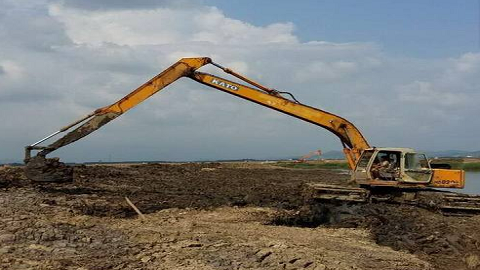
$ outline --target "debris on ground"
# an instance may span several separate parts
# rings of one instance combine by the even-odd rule
[[[105,165],[74,166],[74,182],[33,184],[24,176],[22,167],[0,168],[0,269],[262,269],[474,269],[480,266],[480,217],[451,217],[412,206],[385,204],[341,205],[311,205],[304,200],[302,193],[306,183],[314,182],[344,185],[350,176],[335,171],[318,169],[305,170],[275,167],[271,165],[254,163],[191,163],[185,164]],[[126,201],[125,196],[147,217],[143,221]]]

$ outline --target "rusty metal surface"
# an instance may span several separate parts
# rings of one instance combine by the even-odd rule
[[[106,113],[104,114],[96,115],[86,122],[63,137],[53,143],[49,145],[45,149],[38,153],[39,156],[45,156],[49,153],[61,147],[76,141],[86,136],[106,124],[120,115],[116,113]]]

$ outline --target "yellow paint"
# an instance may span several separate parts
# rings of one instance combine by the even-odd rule
[[[200,58],[183,58],[115,103],[97,110],[93,113],[93,117],[85,123],[49,146],[49,148],[54,150],[84,137],[113,119],[139,104],[151,96],[182,77],[188,77],[205,85],[284,113],[324,128],[335,134],[340,140],[344,148],[344,153],[352,171],[364,150],[370,148],[369,144],[357,128],[347,120],[334,114],[286,99],[280,93],[273,89],[264,86],[231,70],[214,63],[207,57]],[[430,184],[418,183],[418,185],[425,186],[457,188],[463,188],[465,183],[465,172],[460,170],[451,170],[435,169]],[[209,74],[196,71],[201,67],[210,63],[220,68],[224,71],[249,84],[250,86],[244,85]],[[86,117],[62,129],[64,131],[86,119]],[[386,184],[397,186],[402,183],[393,183],[382,181]],[[113,115],[114,117],[105,118],[106,115]],[[91,125],[87,131],[83,127]]]
[[[353,124],[338,116],[306,105],[296,103],[282,97],[279,93],[272,89],[266,87],[228,69],[213,63],[210,58],[204,57],[198,58],[183,58],[124,97],[111,105],[95,110],[91,119],[65,136],[50,145],[55,145],[59,142],[61,142],[54,150],[73,142],[91,133],[110,121],[136,106],[151,96],[182,77],[188,77],[201,83],[220,90],[251,101],[276,110],[317,125],[322,127],[330,131],[339,137],[346,151],[344,151],[351,168],[353,169],[360,155],[363,150],[370,147],[366,140],[360,132]],[[258,88],[258,89],[239,84],[205,73],[196,72],[196,70],[210,63],[220,68],[224,71]],[[95,123],[100,118],[107,114],[117,116],[111,118],[107,121],[92,127],[86,132],[83,127],[88,124]],[[212,79],[216,79],[229,85],[223,85],[212,83]],[[72,128],[71,124],[63,129]]]
[[[449,188],[464,188],[465,182],[465,171],[461,170],[441,169],[433,169],[433,174],[430,186],[434,187]]]
[[[111,112],[121,114],[132,108],[178,79],[184,76],[188,76],[194,72],[197,69],[211,62],[210,58],[205,57],[201,58],[183,58],[147,82],[142,85],[120,100],[109,106],[100,109],[96,111],[97,114],[101,114]]]
[[[362,150],[370,148],[367,141],[356,127],[351,123],[345,119],[331,113],[305,105],[288,100],[279,96],[263,92],[245,85],[240,84],[210,74],[198,72],[194,72],[192,79],[222,91],[254,102],[309,122],[322,127],[330,131],[339,137],[344,144],[352,149],[347,148],[344,151],[350,166],[353,170]]]
[[[122,114],[137,105],[173,82],[182,77],[189,77],[209,86],[257,103],[307,121],[327,129],[337,135],[346,147],[344,152],[351,168],[353,169],[360,155],[363,150],[370,147],[366,140],[357,128],[350,122],[336,115],[311,107],[293,102],[282,97],[272,90],[261,85],[228,69],[225,71],[268,92],[265,92],[218,77],[204,73],[196,72],[196,70],[205,65],[211,63],[211,58],[201,57],[203,58],[183,58],[120,100],[109,106],[96,110],[96,114],[112,113]],[[238,90],[222,86],[212,83],[212,79],[216,79],[234,86],[238,86]]]

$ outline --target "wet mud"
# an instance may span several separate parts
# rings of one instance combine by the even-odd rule
[[[21,168],[6,167],[0,168],[0,269],[186,269],[193,265],[197,269],[278,269],[280,263],[284,269],[367,269],[477,269],[480,265],[480,217],[453,217],[412,206],[385,204],[315,204],[303,198],[305,183],[314,182],[345,185],[349,177],[336,171],[288,169],[259,164],[197,163],[193,164],[156,164],[74,167],[74,183],[33,183],[26,178]],[[126,196],[148,217],[146,223],[142,223],[135,212],[125,201]],[[248,241],[242,232],[244,228],[251,228]],[[322,259],[318,259],[319,254],[331,254]],[[282,242],[287,235],[292,243]],[[359,256],[355,261],[345,256]],[[373,246],[365,249],[370,240]],[[160,237],[154,241],[153,235]]]
[[[364,228],[369,230],[377,244],[390,247],[395,250],[406,251],[429,261],[438,269],[477,269],[480,265],[480,239],[479,226],[480,217],[476,216],[471,217],[459,216],[447,216],[418,207],[405,205],[395,205],[382,203],[366,204],[317,204],[310,202],[296,211],[282,211],[272,220],[271,225],[315,228],[320,226],[332,228]]]
[[[73,180],[73,167],[68,166],[64,163],[59,161],[59,158],[46,158],[42,156],[36,156],[29,159],[24,169],[25,175],[30,180],[37,182],[57,182],[55,183],[72,182]]]

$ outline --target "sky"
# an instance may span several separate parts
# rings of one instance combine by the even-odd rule
[[[113,103],[181,58],[206,56],[270,87],[291,92],[303,103],[337,114],[351,121],[360,129],[371,145],[379,147],[411,147],[422,151],[459,150],[479,150],[480,50],[480,1],[399,1],[377,0],[353,1],[191,0],[146,0],[142,1],[112,0],[0,0],[0,163],[23,160],[23,148],[98,108]],[[325,130],[277,112],[223,93],[183,78],[130,111],[83,139],[50,154],[71,162],[93,161],[162,160],[182,161],[195,160],[296,157],[317,149],[325,151],[342,149],[337,137]],[[202,70],[227,78],[221,71],[208,67]]]

